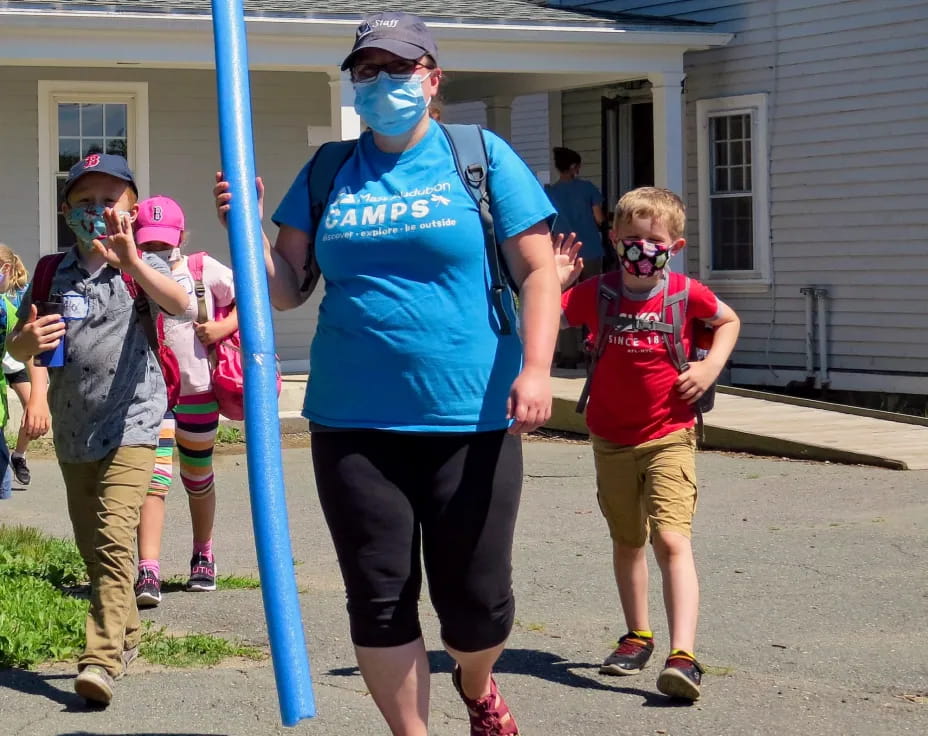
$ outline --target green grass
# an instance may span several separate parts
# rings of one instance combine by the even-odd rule
[[[71,541],[48,537],[35,528],[19,526],[0,525],[0,578],[28,576],[45,580],[53,586],[72,585],[86,578],[86,568],[75,545]]]
[[[177,636],[170,634],[163,628],[157,630],[149,628],[143,635],[140,651],[141,656],[149,662],[163,666],[179,668],[213,666],[228,657],[240,657],[256,660],[265,658],[265,653],[259,648],[232,641],[216,636],[204,634],[192,634]]]
[[[236,444],[244,442],[244,435],[241,429],[232,426],[224,425],[219,425],[218,429],[217,429],[216,444]]]
[[[0,667],[31,667],[43,662],[72,660],[84,647],[84,630],[89,601],[69,595],[62,587],[75,585],[86,578],[85,568],[75,545],[70,541],[49,537],[31,527],[0,525]],[[149,626],[143,634],[141,654],[148,661],[166,666],[180,667],[211,666],[227,657],[264,658],[264,652],[258,648],[207,634],[171,635],[163,628],[155,630]],[[254,589],[261,585],[256,578],[232,575],[218,578],[221,589]]]
[[[260,588],[260,581],[257,577],[230,575],[219,575],[216,580],[218,590],[248,590]],[[162,592],[176,592],[186,590],[187,577],[178,575],[167,578],[162,581]]]
[[[85,600],[80,600],[67,595],[60,590],[60,586],[74,584],[86,577],[85,567],[74,544],[69,541],[51,538],[32,528],[0,525],[0,667],[27,667],[43,661],[69,659],[78,653],[83,646],[85,621],[89,603]]]
[[[217,577],[217,583],[218,589],[224,590],[237,589],[242,589],[247,590],[260,588],[260,581],[257,577],[246,576],[226,575]]]

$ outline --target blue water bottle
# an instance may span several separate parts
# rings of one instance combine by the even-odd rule
[[[64,334],[59,341],[58,345],[53,349],[45,351],[36,355],[34,361],[35,365],[48,368],[55,367],[62,367],[65,363],[66,339]],[[36,303],[37,312],[37,316],[44,316],[52,314],[62,315],[63,311],[63,302],[60,295],[53,295],[45,302]]]

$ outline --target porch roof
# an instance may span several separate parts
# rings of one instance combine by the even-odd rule
[[[439,42],[441,67],[454,73],[455,83],[446,89],[449,101],[538,92],[648,78],[656,74],[683,74],[683,53],[727,44],[732,34],[715,32],[704,24],[665,20],[630,14],[613,15],[548,6],[547,0],[409,0],[404,7],[425,17]],[[214,67],[210,0],[28,0],[14,3],[0,0],[0,65],[206,69]],[[392,5],[372,0],[243,0],[248,13],[249,59],[252,70],[325,72],[338,79],[338,64],[350,47],[354,28],[362,14]]]
[[[450,19],[461,21],[505,22],[514,21],[542,24],[578,24],[619,25],[636,28],[689,29],[712,25],[701,22],[623,12],[619,13],[587,8],[571,8],[552,5],[545,0],[413,0],[398,7],[378,0],[243,0],[246,17],[319,18],[342,16],[354,18],[379,11],[401,9],[418,14],[427,20]],[[142,13],[203,15],[210,13],[211,0],[52,0],[27,0],[15,3],[19,8],[74,12],[112,12],[120,14]],[[0,6],[12,4],[0,1]]]

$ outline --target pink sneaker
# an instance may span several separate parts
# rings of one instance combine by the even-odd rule
[[[474,700],[467,697],[461,687],[460,666],[455,666],[453,673],[453,683],[461,698],[467,707],[470,719],[471,731],[471,736],[519,736],[518,727],[505,701],[499,692],[496,682],[491,675],[491,689],[489,694],[481,698]]]

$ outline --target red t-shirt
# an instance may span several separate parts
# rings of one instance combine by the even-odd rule
[[[667,351],[662,333],[646,330],[631,332],[612,332],[593,373],[586,419],[591,432],[616,444],[637,445],[695,425],[694,409],[683,401],[674,387],[678,372]],[[598,305],[599,277],[593,277],[562,294],[562,309],[569,324],[573,326],[587,325],[594,336],[598,333]],[[630,296],[621,286],[621,272],[610,272],[603,276],[607,285],[621,295],[620,314],[669,321],[663,310],[663,282],[650,293]],[[719,302],[714,292],[691,278],[682,343],[689,354],[695,320],[712,321],[719,316]],[[670,294],[680,290],[682,284],[671,283]],[[684,277],[676,274],[668,274],[675,279]]]

